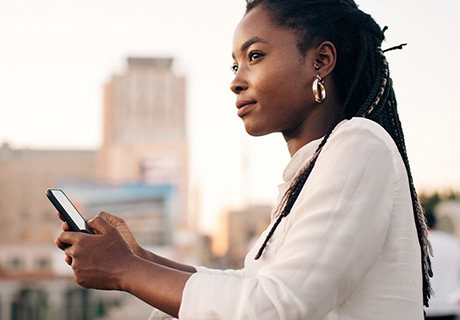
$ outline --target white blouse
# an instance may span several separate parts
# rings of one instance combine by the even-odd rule
[[[220,271],[199,267],[187,282],[183,293],[179,316],[181,320],[196,319],[245,319],[370,320],[374,319],[409,320],[423,319],[422,279],[420,249],[416,231],[406,170],[395,143],[381,126],[365,118],[354,118],[342,122],[336,127],[322,151],[290,214],[282,220],[259,260],[253,260],[274,221],[261,236],[246,257],[244,269]],[[284,173],[284,184],[279,186],[279,202],[293,180],[315,152],[320,140],[316,140],[304,146],[293,156]]]

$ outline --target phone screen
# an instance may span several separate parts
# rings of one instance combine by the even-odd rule
[[[86,221],[84,219],[62,190],[58,189],[48,189],[47,194],[50,200],[55,206],[64,218],[69,224],[72,229],[72,221],[78,229],[73,231],[84,231],[92,233],[90,228],[87,225]],[[69,217],[71,221],[67,221]]]

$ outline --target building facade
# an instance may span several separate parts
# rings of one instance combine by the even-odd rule
[[[55,210],[45,196],[46,189],[58,186],[65,182],[84,183],[95,180],[96,152],[92,150],[44,150],[14,149],[5,143],[0,148],[0,281],[0,320],[73,319],[66,316],[75,305],[72,299],[66,299],[72,295],[79,298],[86,297],[87,293],[75,285],[69,273],[70,269],[66,268],[63,254],[54,244],[54,239],[61,232],[60,223]],[[60,266],[68,272],[61,273],[56,266]],[[84,317],[90,310],[84,310]],[[82,317],[74,319],[85,319]]]
[[[56,212],[45,196],[46,189],[56,187],[65,182],[83,183],[94,180],[96,175],[96,152],[92,150],[47,150],[13,149],[7,144],[3,144],[0,148],[0,223],[1,227],[0,238],[0,244],[4,245],[21,243],[26,244],[42,244],[52,242],[56,233],[60,228],[60,224],[56,216]]]
[[[252,205],[236,210],[232,210],[223,215],[219,227],[220,231],[213,240],[215,246],[214,249],[222,258],[221,267],[226,268],[232,268],[237,269],[243,267],[244,258],[262,232],[266,229],[270,222],[270,214],[273,207],[266,205]]]
[[[127,69],[122,74],[114,75],[104,87],[104,127],[103,142],[98,154],[98,172],[100,180],[112,183],[124,182],[154,184],[171,184],[178,190],[179,198],[179,205],[174,219],[176,224],[187,226],[187,180],[188,172],[187,168],[188,154],[185,93],[185,78],[175,74],[172,67],[173,63],[173,58],[139,58],[129,57],[127,61]]]
[[[185,78],[175,75],[172,68],[173,58],[128,58],[126,72],[114,75],[104,88],[104,120],[103,143],[99,150],[46,150],[14,149],[5,143],[0,148],[0,320],[21,319],[92,319],[104,314],[104,310],[94,311],[94,308],[105,308],[112,303],[103,292],[85,291],[74,284],[71,270],[64,262],[62,252],[54,246],[54,240],[61,230],[55,210],[45,196],[46,188],[62,188],[77,204],[84,214],[89,217],[102,210],[122,216],[130,225],[139,242],[164,255],[177,255],[181,252],[191,253],[196,238],[189,238],[191,229],[187,219],[187,166],[188,156],[185,95]],[[84,313],[77,311],[82,306],[86,308]],[[177,248],[184,241],[179,239],[187,239],[184,246]]]

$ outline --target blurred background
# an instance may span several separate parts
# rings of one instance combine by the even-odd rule
[[[166,1],[149,0],[13,1],[0,0],[0,320],[21,319],[107,319],[146,318],[150,310],[148,306],[122,293],[84,290],[74,284],[71,271],[53,242],[61,229],[53,208],[45,197],[45,189],[52,187],[63,188],[88,219],[102,210],[124,217],[143,245],[161,254],[188,263],[218,267],[240,267],[249,243],[266,227],[289,156],[281,134],[255,138],[247,135],[241,121],[236,115],[235,98],[229,89],[233,29],[244,14],[244,0],[188,0]],[[425,205],[432,209],[443,203],[442,216],[449,221],[446,228],[455,234],[459,225],[460,210],[457,202],[460,186],[460,124],[460,91],[457,86],[460,31],[456,21],[460,13],[460,3],[456,0],[397,0],[362,0],[357,3],[381,25],[389,27],[383,49],[408,42],[404,50],[387,53],[397,96],[415,183]]]

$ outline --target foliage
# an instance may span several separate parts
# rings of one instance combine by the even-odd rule
[[[443,201],[452,200],[460,200],[460,192],[456,190],[448,189],[450,190],[436,191],[431,193],[427,193],[423,192],[419,194],[419,198],[422,206],[425,210],[426,211],[432,211],[436,205]]]

